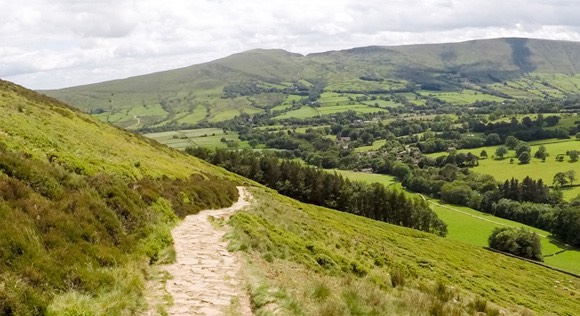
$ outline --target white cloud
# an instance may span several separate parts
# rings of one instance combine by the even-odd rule
[[[207,61],[252,48],[281,48],[304,54],[314,52],[360,46],[459,41],[480,38],[515,36],[573,40],[580,41],[580,20],[576,0],[491,0],[487,1],[449,0],[365,0],[297,0],[293,1],[271,0],[236,1],[232,0],[24,0],[16,1],[0,0],[0,36],[2,43],[0,50],[0,77],[17,82],[32,88],[55,88],[108,80],[180,67]]]

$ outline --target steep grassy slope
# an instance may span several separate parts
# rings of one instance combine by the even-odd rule
[[[478,100],[498,99],[497,95],[507,97],[541,98],[545,96],[536,89],[549,89],[554,97],[578,93],[578,72],[580,65],[580,43],[571,42],[509,38],[505,39],[479,40],[460,43],[385,47],[366,47],[301,56],[280,50],[252,50],[200,65],[121,80],[44,92],[119,126],[132,129],[161,126],[178,126],[205,121],[215,122],[228,119],[243,112],[248,113],[262,112],[264,107],[272,107],[282,103],[288,96],[312,87],[314,83],[323,84],[325,91],[400,91],[413,87],[447,91],[458,93],[466,89],[466,98],[462,94],[451,96],[466,104]],[[244,93],[238,94],[223,93],[228,87]]]
[[[146,264],[171,259],[171,241],[170,228],[180,216],[195,213],[201,209],[228,206],[236,199],[235,178],[209,165],[138,136],[130,134],[92,118],[56,101],[7,82],[0,81],[0,209],[0,315],[116,315],[137,313],[143,306],[142,294]]]
[[[256,275],[250,286],[252,303],[258,314],[274,310],[283,315],[467,315],[479,312],[489,315],[509,314],[522,315],[575,315],[580,309],[580,283],[578,279],[529,263],[491,252],[475,246],[351,215],[297,202],[260,189],[252,189],[256,200],[253,208],[236,214],[229,222],[235,228],[230,237],[230,248],[247,252],[251,274]]]

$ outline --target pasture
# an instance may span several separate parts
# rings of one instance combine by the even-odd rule
[[[544,256],[544,262],[551,266],[575,273],[580,274],[580,249],[569,249],[564,245],[550,238],[550,233],[536,228],[501,218],[465,207],[445,204],[439,200],[429,199],[431,207],[437,214],[448,226],[448,233],[447,238],[460,241],[479,246],[488,246],[487,239],[495,227],[523,227],[538,233],[541,237],[542,253]],[[565,252],[557,254],[555,253],[565,250]]]
[[[329,92],[323,92],[318,100],[318,102],[323,103],[323,107],[324,106],[347,105],[353,99],[364,96],[363,94],[348,94]]]
[[[367,105],[372,106],[384,108],[393,107],[398,107],[402,106],[402,104],[394,102],[395,101],[390,101],[378,99],[376,100],[374,100],[362,101],[362,103]]]
[[[487,246],[487,238],[495,227],[509,226],[514,227],[524,227],[537,233],[541,236],[542,252],[544,256],[551,255],[563,250],[567,251],[556,255],[545,257],[545,263],[551,266],[568,271],[580,274],[580,249],[569,249],[564,245],[554,241],[549,237],[550,233],[539,229],[516,222],[493,216],[489,214],[477,211],[467,207],[446,204],[439,200],[427,198],[431,207],[437,214],[448,226],[448,233],[447,238],[478,246]],[[389,186],[400,189],[400,185],[392,176],[360,172],[337,170],[330,170],[336,172],[349,179],[355,181],[363,181],[369,183],[377,182]],[[410,195],[419,197],[423,195],[407,191],[403,191]]]
[[[325,106],[317,108],[318,112],[322,115],[326,115],[349,111],[354,111],[358,113],[370,113],[381,112],[385,112],[388,110],[380,108],[373,107],[363,104],[352,104],[350,105],[345,105]]]
[[[501,102],[505,100],[499,97],[487,94],[472,90],[466,90],[455,92],[450,92],[419,90],[418,92],[421,96],[426,97],[432,96],[442,100],[454,104],[469,104],[478,101],[492,101]]]
[[[514,178],[521,180],[527,176],[529,176],[534,179],[542,179],[546,185],[552,185],[554,176],[557,172],[564,172],[570,170],[574,170],[580,177],[580,161],[573,162],[566,156],[564,162],[558,162],[555,157],[559,154],[564,154],[570,150],[576,150],[580,151],[580,141],[570,140],[565,141],[553,140],[547,140],[534,142],[530,143],[532,157],[538,149],[540,145],[544,145],[549,155],[543,163],[541,159],[532,158],[528,164],[520,164],[517,158],[514,150],[510,150],[502,159],[496,159],[492,158],[498,146],[493,146],[470,149],[462,149],[457,152],[467,153],[470,152],[478,157],[483,149],[487,152],[489,158],[479,160],[479,166],[471,168],[473,171],[483,174],[490,174],[497,180],[502,182],[509,179]],[[574,187],[568,188],[564,187],[563,191],[565,199],[571,199],[580,193],[580,187]],[[426,155],[434,158],[448,154],[446,153],[434,153]],[[514,161],[510,163],[512,157]]]
[[[197,106],[191,113],[186,115],[179,119],[178,118],[178,123],[194,124],[199,122],[206,118],[209,112],[207,108],[202,106]]]
[[[277,129],[276,130],[276,131],[289,132],[289,131],[294,132],[299,134],[303,134],[307,132],[309,130],[319,130],[327,128],[330,128],[330,125],[321,125],[317,126],[311,125],[311,126],[291,127],[290,126],[284,127],[283,126]],[[334,138],[333,139],[337,136],[334,135],[330,135]]]
[[[181,150],[192,146],[220,148],[226,148],[228,147],[227,143],[221,141],[223,137],[227,141],[231,141],[237,144],[237,148],[249,148],[248,142],[240,142],[238,135],[234,132],[227,132],[227,135],[222,129],[214,128],[205,128],[201,129],[183,130],[143,134],[147,137],[173,148]]]
[[[374,141],[372,145],[358,147],[353,151],[358,152],[365,152],[378,150],[380,148],[385,144],[386,144],[386,140],[384,139],[380,139],[382,140],[378,140]]]
[[[386,186],[397,185],[398,184],[393,176],[387,175],[377,174],[373,173],[359,172],[347,170],[332,169],[328,172],[335,172],[340,175],[353,181],[360,181],[370,183],[376,183],[374,182],[380,183]]]
[[[300,108],[299,109],[290,111],[275,117],[273,118],[276,119],[299,118],[300,119],[309,118],[313,117],[320,116],[320,114],[315,108],[308,106],[304,106]]]
[[[293,105],[288,103],[284,103],[273,107],[271,110],[274,111],[283,111],[288,109],[292,107]]]

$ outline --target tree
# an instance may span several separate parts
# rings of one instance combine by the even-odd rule
[[[442,167],[439,171],[439,175],[444,179],[447,181],[451,182],[455,180],[457,176],[458,169],[456,165],[454,164],[446,164],[446,165]]]
[[[525,151],[518,156],[518,160],[519,160],[521,164],[525,164],[529,163],[530,157],[530,156],[529,152]]]
[[[558,116],[549,116],[544,119],[546,126],[550,127],[553,126],[557,125],[560,119],[560,117]]]
[[[497,145],[501,143],[501,140],[498,134],[496,133],[491,133],[486,136],[484,143],[489,146]]]
[[[465,164],[469,166],[478,166],[479,164],[479,158],[475,155],[470,152],[468,152],[466,156],[466,159]]]
[[[489,247],[501,251],[510,253],[522,257],[543,262],[541,251],[541,244],[539,235],[536,233],[523,228],[503,227],[501,228],[497,227],[492,232],[488,239]]]
[[[427,131],[423,133],[423,140],[427,140],[435,137],[435,134],[431,131]]]
[[[522,118],[522,124],[528,128],[531,128],[533,126],[533,122],[531,118],[527,116],[526,116]]]
[[[568,180],[568,178],[564,172],[560,172],[556,173],[553,179],[553,185],[557,188],[558,188],[567,184]]]
[[[482,159],[486,159],[488,158],[488,154],[487,154],[486,150],[482,150],[480,154],[480,156]]]
[[[361,136],[361,141],[366,145],[372,145],[372,144],[374,141],[375,140],[372,134],[368,132],[364,132]]]
[[[441,189],[441,199],[446,202],[471,207],[475,209],[479,208],[482,198],[479,194],[470,187],[465,182],[461,181],[455,181],[453,182],[444,184]]]
[[[580,154],[579,153],[577,150],[570,150],[568,153],[569,156],[571,161],[576,162],[578,159]]]
[[[577,132],[575,136],[576,140],[580,140],[580,132],[579,132],[578,133]]]
[[[531,152],[531,149],[529,145],[525,142],[519,142],[516,146],[515,150],[516,152],[516,156],[518,156],[518,157],[524,152]]]
[[[541,159],[545,159],[547,155],[546,151],[546,147],[544,145],[540,145],[538,149],[534,154],[534,158]]]
[[[396,163],[395,163],[392,169],[392,172],[395,177],[401,181],[411,174],[411,170],[410,167],[403,163],[399,162],[398,162]]]
[[[515,137],[510,135],[510,136],[507,137],[505,141],[505,146],[506,146],[510,149],[515,149],[518,144],[521,141]]]
[[[563,208],[557,212],[553,229],[553,232],[560,238],[564,241],[571,244],[576,246],[580,246],[580,210],[578,202],[580,201],[576,198],[571,201],[571,206]]]
[[[566,177],[572,186],[575,179],[576,173],[574,170],[570,170],[565,172]]]
[[[555,137],[559,139],[569,139],[569,134],[567,129],[565,128],[558,128],[554,130],[553,129],[554,137]]]
[[[505,154],[509,153],[508,152],[508,148],[506,146],[502,145],[497,148],[495,154],[499,159],[503,159]]]
[[[226,144],[228,148],[238,149],[237,148],[239,147],[239,143],[236,141],[232,140],[228,140],[227,142],[226,140]]]

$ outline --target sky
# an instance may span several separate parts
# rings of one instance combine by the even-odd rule
[[[53,89],[123,78],[202,63],[254,48],[279,48],[302,54],[374,45],[394,45],[450,42],[499,37],[524,37],[580,41],[580,6],[576,0],[288,0],[58,0],[0,0],[0,78],[18,83],[32,89]]]

